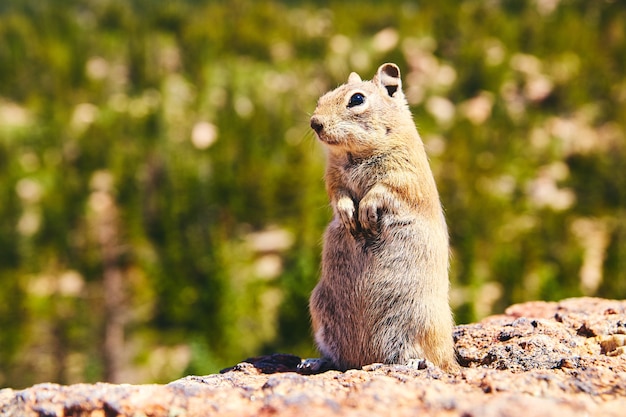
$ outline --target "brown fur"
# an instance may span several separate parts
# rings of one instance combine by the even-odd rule
[[[326,187],[335,214],[325,233],[321,277],[309,300],[316,342],[322,355],[338,369],[358,368],[371,363],[405,364],[423,357],[448,371],[457,370],[452,335],[453,321],[448,301],[448,234],[436,186],[421,139],[418,134],[402,90],[399,67],[389,63],[381,66],[371,81],[362,81],[356,73],[351,74],[347,83],[321,97],[311,121],[311,126],[327,149]],[[357,92],[365,98],[362,104],[349,104],[352,97],[358,103]]]

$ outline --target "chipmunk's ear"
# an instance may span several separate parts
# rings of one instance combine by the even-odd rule
[[[401,91],[401,84],[400,71],[399,67],[395,64],[391,63],[385,63],[379,67],[377,73],[372,81],[377,84],[381,87],[385,88],[387,92],[390,97],[394,97],[397,91]]]
[[[350,84],[357,83],[362,81],[361,77],[355,72],[352,72],[349,76],[348,80],[348,84]]]

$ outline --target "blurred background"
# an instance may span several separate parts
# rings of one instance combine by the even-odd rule
[[[318,96],[345,81],[352,70],[369,80],[382,62],[393,61],[401,67],[405,91],[429,154],[448,219],[452,244],[451,299],[458,323],[472,322],[517,302],[583,296],[626,298],[626,6],[620,1],[556,0],[500,0],[373,2],[145,0],[1,0],[0,15],[0,387],[23,387],[40,382],[166,382],[187,374],[208,374],[253,355],[283,351],[305,357],[316,355],[310,332],[307,302],[318,276],[322,233],[331,215],[323,183],[324,153],[307,126]]]

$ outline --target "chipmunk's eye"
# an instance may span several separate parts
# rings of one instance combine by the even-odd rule
[[[349,108],[357,106],[363,104],[365,100],[365,96],[360,93],[356,93],[352,95],[350,99],[347,107]]]

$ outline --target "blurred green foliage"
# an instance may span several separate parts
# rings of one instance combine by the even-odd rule
[[[536,0],[405,2],[281,2],[173,0],[2,0],[0,14],[0,386],[21,387],[44,381],[72,382],[101,380],[107,374],[102,345],[112,310],[123,320],[122,368],[116,379],[126,382],[167,381],[187,373],[206,374],[255,354],[284,351],[304,356],[315,354],[309,328],[307,301],[318,275],[321,234],[330,216],[323,184],[324,155],[307,126],[319,95],[345,81],[352,70],[369,79],[381,62],[394,61],[402,67],[405,90],[428,151],[446,211],[452,240],[452,303],[460,323],[475,320],[520,301],[589,295],[618,298],[626,297],[626,9],[620,1]],[[113,271],[123,274],[123,297],[108,308],[103,276]]]

